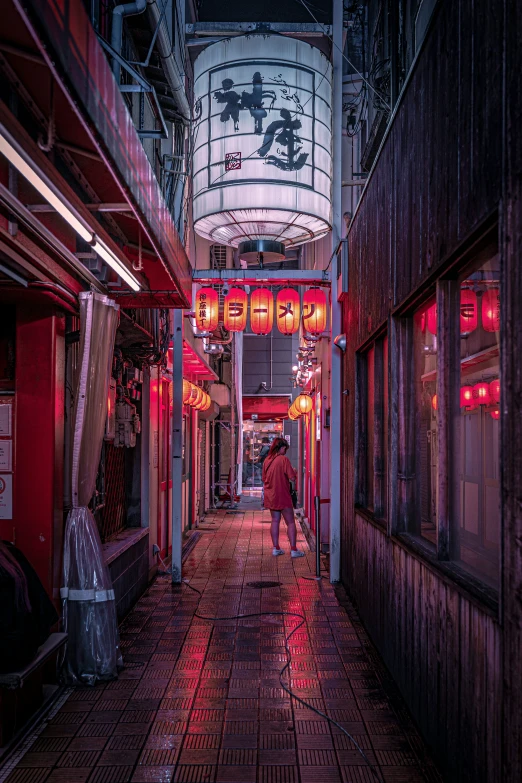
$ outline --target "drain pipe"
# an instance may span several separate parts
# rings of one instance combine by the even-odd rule
[[[123,18],[127,16],[141,14],[146,10],[147,4],[147,0],[136,0],[135,2],[118,5],[113,9],[111,39],[111,47],[119,54],[121,55],[123,34]],[[120,85],[121,67],[119,62],[114,57],[113,61],[112,70],[118,86]]]
[[[164,67],[167,78],[172,91],[175,105],[185,125],[190,123],[191,112],[185,90],[185,74],[181,72],[176,60],[174,48],[172,44],[165,17],[159,4],[156,0],[152,0],[148,5],[148,13],[151,19],[153,29],[158,28],[157,43],[157,48],[162,60],[162,66]],[[184,47],[184,35],[179,45]]]

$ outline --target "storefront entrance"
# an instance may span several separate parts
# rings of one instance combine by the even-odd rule
[[[262,486],[262,467],[272,441],[276,437],[283,437],[283,422],[244,420],[243,426],[242,455],[243,459],[242,468],[242,485],[244,494],[260,494]]]

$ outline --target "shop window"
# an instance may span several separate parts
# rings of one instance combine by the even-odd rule
[[[367,352],[366,359],[366,376],[367,380],[366,403],[366,507],[370,510],[374,511],[374,472],[375,450],[374,436],[375,414],[375,348],[373,347]]]
[[[437,312],[434,298],[414,313],[413,325],[414,377],[415,399],[415,500],[410,529],[435,545],[437,536],[437,481],[438,471],[437,426],[438,405],[437,400]]]
[[[454,533],[457,542],[456,553],[462,567],[492,586],[497,586],[499,563],[500,521],[499,440],[500,395],[501,391],[499,348],[500,326],[500,287],[499,260],[497,255],[473,269],[460,284],[460,387],[456,392],[459,396],[460,412],[460,457],[459,463],[460,483],[459,524]]]

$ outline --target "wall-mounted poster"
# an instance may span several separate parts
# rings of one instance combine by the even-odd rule
[[[0,471],[12,471],[12,440],[0,440]]]
[[[13,515],[12,512],[12,474],[0,474],[0,519],[7,520],[11,520]]]
[[[4,400],[0,400],[0,437],[11,437],[12,433],[12,399],[11,398]]]

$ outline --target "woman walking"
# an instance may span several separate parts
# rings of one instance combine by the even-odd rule
[[[288,443],[284,438],[275,438],[271,445],[270,450],[263,464],[262,478],[264,486],[264,507],[270,510],[272,519],[271,528],[271,535],[273,546],[273,555],[278,556],[285,553],[279,546],[279,533],[281,514],[287,525],[287,532],[291,548],[291,556],[295,558],[304,556],[304,552],[297,549],[296,542],[297,534],[290,488],[290,482],[296,480],[297,475],[286,455]]]

